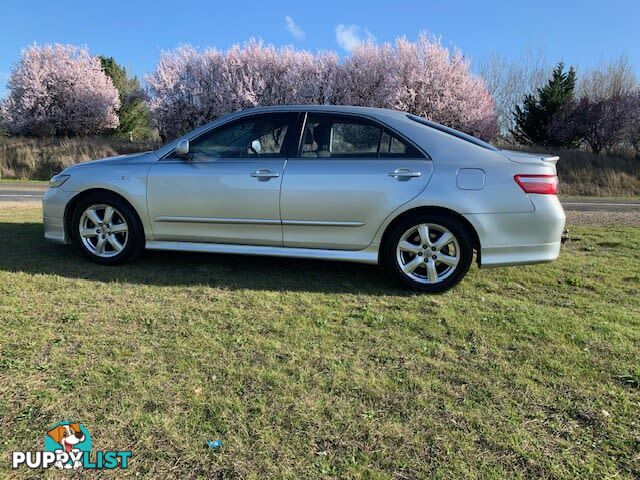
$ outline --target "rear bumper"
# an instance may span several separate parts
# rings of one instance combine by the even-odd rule
[[[58,243],[63,243],[67,244],[71,242],[66,233],[64,225],[64,217],[66,206],[76,193],[72,192],[67,192],[59,188],[50,188],[44,193],[42,201],[43,207],[43,215],[44,235],[45,239]]]
[[[552,243],[525,245],[510,247],[506,246],[482,248],[480,266],[483,267],[493,267],[519,265],[550,262],[556,260],[559,256],[561,245],[561,241]]]
[[[464,215],[476,229],[481,243],[479,265],[485,267],[532,264],[552,261],[558,258],[562,242],[566,219],[564,211],[557,197],[550,195],[530,195],[531,200],[535,207],[535,211],[528,213],[475,214]]]

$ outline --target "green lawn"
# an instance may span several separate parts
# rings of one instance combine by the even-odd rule
[[[42,449],[44,430],[63,418],[82,422],[92,434],[95,450],[133,450],[130,469],[113,473],[152,478],[544,478],[639,478],[640,465],[640,228],[575,227],[559,261],[548,265],[489,270],[472,269],[459,288],[437,297],[411,294],[395,288],[378,267],[254,257],[151,253],[133,265],[107,268],[84,262],[69,248],[43,242],[39,207],[0,203],[0,465],[0,476],[41,477],[41,472],[10,471],[10,451]],[[224,444],[218,451],[203,448],[204,440],[220,438]]]

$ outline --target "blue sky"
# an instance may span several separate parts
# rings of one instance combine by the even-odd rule
[[[161,51],[187,43],[200,47],[216,47],[224,49],[253,37],[278,45],[290,44],[308,50],[331,49],[344,53],[359,40],[371,38],[378,42],[386,42],[403,35],[413,39],[423,30],[440,36],[445,45],[458,47],[469,57],[476,59],[498,52],[508,58],[515,58],[528,48],[542,47],[551,62],[559,61],[585,68],[593,67],[600,60],[626,53],[636,72],[640,77],[640,2],[636,0],[585,0],[579,1],[549,0],[459,0],[455,2],[429,0],[415,1],[285,1],[227,2],[218,5],[213,1],[126,1],[112,0],[103,2],[58,0],[37,2],[5,0],[2,5],[2,27],[0,31],[0,96],[6,96],[5,84],[12,66],[18,59],[22,48],[33,43],[68,43],[86,45],[92,53],[113,56],[131,72],[139,76],[153,70]]]

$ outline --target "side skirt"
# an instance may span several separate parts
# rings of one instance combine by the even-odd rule
[[[154,250],[183,251],[189,252],[218,253],[273,256],[338,261],[345,261],[369,264],[378,264],[378,245],[372,245],[362,250],[353,251],[313,249],[283,247],[223,244],[189,242],[155,241],[147,240],[145,249]]]

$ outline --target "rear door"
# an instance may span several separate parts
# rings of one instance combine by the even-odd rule
[[[304,124],[298,155],[288,159],[282,184],[281,205],[284,246],[293,247],[356,250],[367,247],[385,218],[397,208],[414,198],[426,187],[432,172],[431,161],[409,142],[387,128],[370,119],[358,116],[338,114],[308,113]]]
[[[190,154],[188,158],[170,156],[155,163],[149,171],[147,182],[148,209],[155,239],[160,240],[282,246],[282,231],[279,206],[281,181],[287,154],[296,148],[298,136],[294,134],[299,113],[266,113],[242,118],[209,131],[190,142]]]

